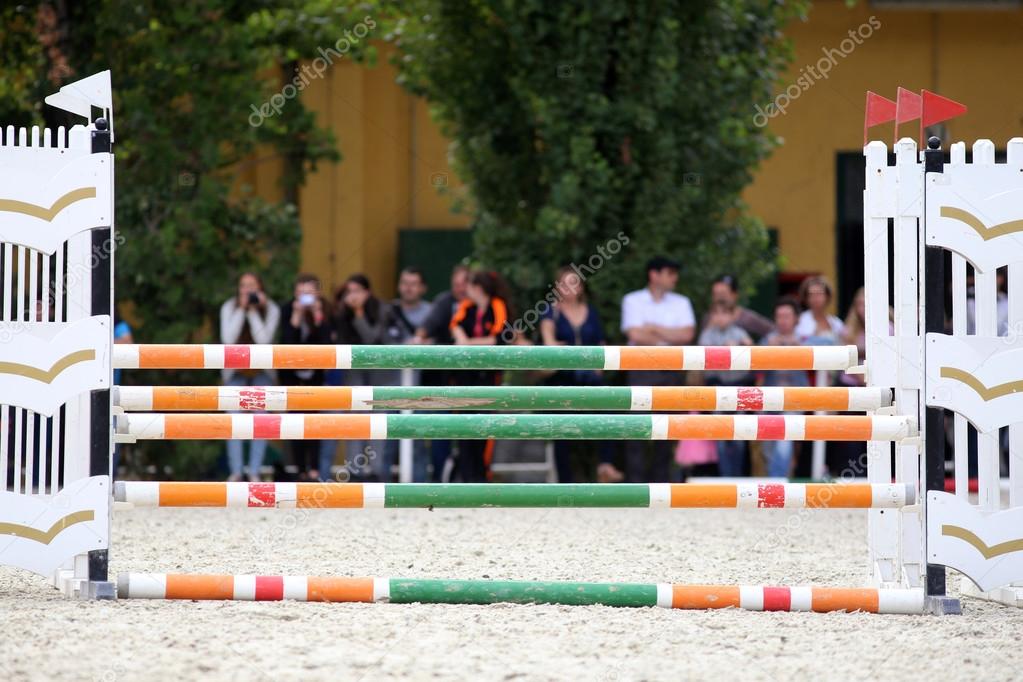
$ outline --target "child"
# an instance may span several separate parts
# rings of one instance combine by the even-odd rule
[[[736,324],[736,311],[733,303],[718,301],[712,304],[709,313],[709,325],[700,335],[698,344],[706,346],[748,346],[753,344],[749,334]],[[719,441],[717,445],[719,475],[726,477],[739,477],[745,475],[746,446],[742,441]],[[709,370],[704,372],[705,383],[710,386],[736,386],[747,385],[752,377],[748,372],[729,370]]]
[[[775,330],[764,337],[759,345],[772,346],[796,346],[800,344],[795,331],[799,315],[799,305],[793,298],[782,298],[776,303],[774,314]],[[789,477],[793,455],[793,441],[764,441],[763,445],[768,477]],[[764,372],[758,383],[762,386],[803,387],[809,386],[809,378],[806,371],[796,370]]]

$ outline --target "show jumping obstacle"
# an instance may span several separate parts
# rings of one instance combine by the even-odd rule
[[[771,346],[678,347],[582,346],[483,346],[377,345],[352,346],[224,345],[120,345],[113,348],[113,367],[124,369],[386,369],[515,370],[847,370],[858,365],[856,346],[814,346],[793,347]]]
[[[434,439],[697,440],[818,440],[841,441],[897,441],[913,436],[916,431],[911,419],[897,416],[699,415],[555,414],[355,415],[333,414],[167,414],[127,413],[119,432],[137,440],[235,439],[328,439],[351,440],[426,438]]]
[[[113,132],[108,71],[64,87],[46,102],[89,119],[91,124],[53,132],[8,128],[0,150],[0,191],[2,307],[0,311],[0,470],[5,474],[0,491],[0,561],[48,576],[68,595],[112,597],[107,566],[112,505],[273,508],[591,507],[853,508],[867,508],[871,588],[857,589],[335,578],[121,574],[115,590],[122,598],[304,600],[457,603],[540,603],[894,613],[957,612],[959,602],[945,598],[944,565],[967,574],[986,598],[1023,603],[1023,424],[1022,334],[998,337],[996,272],[1007,264],[1009,325],[1023,325],[1023,219],[1023,138],[1009,142],[1006,164],[995,164],[991,142],[978,142],[970,165],[961,144],[953,145],[950,165],[935,148],[919,156],[912,140],[899,141],[893,167],[882,143],[866,145],[865,252],[867,366],[857,367],[856,347],[538,347],[114,345],[111,338],[113,302]],[[869,482],[837,484],[451,485],[119,482],[111,489],[111,445],[138,439],[366,438],[456,438],[866,440]],[[236,388],[112,386],[112,369],[367,369],[828,370],[865,372],[865,389],[472,387]],[[979,505],[967,500],[967,419],[979,432]],[[944,493],[944,410],[954,411],[955,494]],[[1009,426],[1009,509],[1000,509],[997,435]],[[472,414],[275,414],[274,411],[474,410]],[[784,410],[857,412],[866,414],[827,416],[672,413],[694,411],[743,412]],[[951,251],[952,335],[944,334],[945,250]],[[976,334],[967,334],[966,278],[971,268],[976,281]],[[583,411],[597,414],[485,414],[484,410]],[[889,326],[889,300],[894,301],[894,328]],[[92,107],[103,109],[104,118],[92,120]]]
[[[775,484],[753,483],[723,484],[623,484],[611,486],[600,484],[428,484],[334,483],[152,482],[120,481],[114,485],[114,500],[142,507],[341,508],[554,508],[729,508],[752,509],[807,508],[900,508],[915,502],[913,486],[890,484]]]
[[[178,387],[121,386],[114,388],[114,404],[127,412],[217,411],[356,411],[419,409],[441,410],[599,410],[655,412],[664,411],[812,411],[816,410],[863,412],[892,406],[890,389],[870,387],[624,387],[610,386],[560,387],[553,386],[435,387],[351,387],[329,386],[255,387],[206,386]]]
[[[288,576],[187,575],[125,573],[118,576],[118,594],[131,598],[206,600],[271,601],[290,600],[327,602],[473,604],[511,603],[516,604],[600,605],[616,607],[655,607],[696,610],[735,608],[756,611],[826,612],[855,611],[884,614],[920,614],[924,607],[923,591],[916,590],[859,588],[845,589],[809,587],[727,586],[660,584],[408,579],[394,578],[335,578]]]

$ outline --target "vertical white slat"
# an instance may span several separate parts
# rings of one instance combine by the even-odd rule
[[[57,130],[57,142],[56,146],[59,148],[67,148],[66,130],[64,126],[59,126]]]
[[[40,131],[38,126],[33,126],[31,129],[31,147],[36,148],[40,146]]]
[[[39,463],[38,474],[39,481],[38,490],[40,495],[47,495],[47,480],[48,462],[52,455],[50,451],[53,442],[48,434],[52,427],[55,417],[40,417]],[[42,320],[48,323],[51,319],[51,263],[54,257],[46,253],[41,253],[42,265],[41,287],[40,291]],[[48,129],[44,129],[44,146],[48,146]]]
[[[35,470],[35,432],[36,416],[34,412],[29,410],[25,410],[25,484],[24,491],[26,495],[31,495],[34,490],[33,482]]]
[[[43,128],[43,146],[47,148],[52,147],[52,130],[48,127]]]
[[[0,492],[7,491],[7,465],[8,461],[7,444],[7,438],[10,433],[7,429],[10,427],[10,420],[7,415],[9,411],[6,404],[0,403]]]
[[[866,383],[871,386],[895,387],[895,379],[888,364],[883,366],[877,359],[881,354],[894,350],[889,321],[889,251],[888,247],[889,217],[894,215],[895,174],[888,170],[887,145],[872,142],[865,147],[866,167],[864,202],[864,269],[866,297],[865,305],[866,365]],[[900,583],[898,517],[873,509],[868,511],[869,571],[876,586]],[[890,483],[892,479],[891,443],[871,440],[867,445],[867,478],[872,483]]]
[[[998,429],[988,433],[978,432],[978,502],[981,510],[994,511],[1000,507],[1000,458]],[[983,272],[978,269],[975,273],[975,315],[976,335],[994,337],[998,335],[997,322],[997,277],[994,271]],[[989,166],[994,164],[995,158],[993,141],[981,139],[976,141],[973,146],[973,166]]]
[[[824,480],[827,472],[826,461],[826,442],[817,440],[812,442],[811,449],[811,479],[815,481],[820,481]],[[818,370],[815,374],[815,385],[819,387],[826,387],[828,384],[828,372],[824,370]],[[815,415],[824,415],[828,413],[816,410]]]
[[[26,288],[28,278],[26,270],[27,266],[26,256],[28,249],[20,245],[15,247],[17,258],[16,288],[17,292],[15,297],[13,318],[19,325],[25,321]],[[16,494],[21,492],[23,465],[25,452],[22,442],[22,436],[23,418],[25,409],[14,407],[14,441],[13,448],[14,472],[14,485],[13,490]]]
[[[68,285],[65,291],[66,307],[66,321],[71,322],[91,316],[91,232],[83,232],[69,238],[66,264]],[[67,401],[64,429],[65,433],[64,486],[89,475],[90,413],[90,397],[88,393]]]
[[[953,454],[955,485],[955,494],[968,501],[969,491],[968,422],[964,416],[954,412],[953,421]],[[952,336],[965,336],[967,332],[967,270],[965,257],[953,252],[951,257],[952,271]],[[952,166],[959,167],[966,165],[966,144],[961,141],[951,145],[950,160]]]
[[[6,146],[16,146],[15,127],[12,125],[8,125],[6,130],[5,143]]]
[[[50,466],[51,474],[51,491],[54,495],[59,492],[60,474],[62,464],[59,454],[62,442],[62,433],[66,433],[63,427],[68,407],[55,413],[53,421],[52,450]],[[53,301],[53,318],[55,322],[62,322],[66,321],[64,301],[65,265],[65,246],[61,245],[57,250],[55,255]],[[65,453],[68,452],[65,445]]]
[[[14,480],[12,489],[14,493],[21,493],[22,463],[23,448],[22,445],[22,418],[23,410],[19,408],[14,408],[14,439],[13,446]]]
[[[40,321],[37,312],[37,307],[39,303],[39,260],[41,253],[27,248],[28,272],[22,276],[27,276],[29,282],[26,306],[27,318],[30,325]],[[30,410],[25,410],[25,431],[26,435],[25,456],[25,493],[30,495],[33,491],[33,480],[35,472],[35,447],[36,414]]]
[[[10,322],[11,285],[13,278],[13,247],[11,243],[4,243],[3,248],[0,252],[0,268],[3,274],[1,285],[3,296],[0,300],[0,320],[6,323]],[[0,486],[0,491],[8,491],[7,476],[9,459],[8,440],[10,424],[9,409],[0,395],[0,475],[2,482]]]
[[[399,481],[402,483],[409,483],[413,482],[414,465],[413,459],[414,455],[414,441],[409,439],[402,439],[399,444]],[[415,371],[407,368],[401,370],[401,386],[411,386],[415,385],[414,377]],[[403,410],[401,414],[411,414],[412,410]]]
[[[922,388],[924,355],[921,334],[920,274],[923,267],[923,216],[924,172],[914,140],[908,138],[899,141],[896,148],[897,191],[893,241],[895,332],[898,355],[895,396],[897,413],[917,418],[922,423],[920,392]],[[919,586],[925,575],[926,559],[923,542],[924,532],[924,509],[922,508],[899,515],[900,523],[898,530],[899,557],[898,564],[904,575],[905,587]],[[923,456],[922,442],[895,445],[895,481],[911,485],[916,489],[922,488]]]
[[[19,129],[19,146],[24,147],[28,147],[28,137],[27,130],[24,126]]]
[[[1009,508],[1023,506],[1023,421],[1009,426]],[[1008,267],[1008,313],[1009,337],[1017,340],[1023,337],[1023,263],[1010,263]],[[1023,174],[1023,137],[1011,138],[1007,145],[1007,165],[1015,168]]]

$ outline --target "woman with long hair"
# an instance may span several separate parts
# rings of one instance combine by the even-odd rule
[[[802,343],[806,343],[808,339],[814,339],[813,345],[840,344],[846,327],[839,318],[827,312],[833,296],[833,289],[829,281],[824,276],[813,276],[804,280],[799,287],[799,300],[804,309],[799,318],[795,332]]]
[[[360,272],[348,277],[335,294],[335,318],[338,343],[354,345],[374,345],[400,342],[389,334],[391,313],[389,304],[378,299],[374,294],[369,279]],[[397,441],[374,440],[354,440],[347,443],[347,463],[350,471],[356,471],[368,460],[374,478],[382,482],[390,482],[392,466],[396,458],[398,447]],[[400,370],[365,370],[353,369],[346,372],[348,385],[366,385],[377,386],[398,385],[400,381]],[[332,466],[336,449],[336,441],[327,441],[321,451],[320,470]]]
[[[503,345],[510,318],[507,291],[503,281],[496,272],[475,271],[471,274],[465,298],[460,303],[452,317],[450,327],[455,345]],[[492,458],[493,442],[484,440],[464,440],[459,442],[458,468],[463,482],[486,482],[489,477],[489,466]],[[500,385],[502,377],[501,371],[492,370],[462,370],[452,373],[452,384],[464,386]]]
[[[246,272],[239,277],[235,295],[223,303],[220,310],[220,335],[222,344],[272,344],[280,321],[280,308],[266,296],[261,278],[256,273]],[[276,381],[270,370],[224,369],[222,375],[225,386],[259,386],[274,385]],[[228,440],[227,447],[230,481],[241,481],[243,472],[243,442],[238,440]],[[249,458],[248,477],[250,481],[258,481],[268,442],[264,440],[252,440],[249,445]]]
[[[581,345],[590,346],[605,345],[606,341],[598,311],[588,300],[585,283],[570,265],[558,269],[554,290],[555,300],[542,316],[540,324],[541,337],[544,345]],[[556,386],[594,386],[603,384],[603,378],[600,372],[595,370],[560,370],[549,377],[545,383]],[[571,441],[557,440],[554,444],[554,457],[559,483],[570,483],[575,481],[572,458],[573,450],[578,446]],[[600,460],[597,470],[598,479],[602,482],[619,482],[625,477],[615,466],[612,460],[612,453],[608,442],[600,441],[598,445]]]

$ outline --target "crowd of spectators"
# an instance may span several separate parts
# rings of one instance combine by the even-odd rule
[[[223,303],[219,318],[222,344],[415,344],[494,345],[503,344],[602,345],[607,342],[606,329],[596,308],[589,299],[584,279],[570,266],[556,272],[554,302],[542,313],[536,338],[530,338],[515,321],[506,284],[498,274],[457,266],[451,273],[450,288],[429,300],[423,272],[412,266],[401,271],[397,284],[398,297],[390,302],[377,297],[367,276],[353,273],[328,299],[316,275],[302,274],[295,281],[292,299],[279,306],[267,296],[259,275],[248,271],[239,276],[236,293]],[[771,320],[741,305],[737,276],[725,274],[713,281],[707,313],[698,326],[691,299],[677,292],[679,264],[667,257],[654,257],[647,265],[645,286],[624,295],[621,302],[621,332],[629,345],[749,345],[856,344],[863,354],[863,297],[860,291],[844,322],[828,312],[833,294],[830,283],[820,276],[804,280],[797,297],[777,300]],[[674,481],[692,474],[790,476],[799,454],[795,443],[765,442],[752,450],[746,442],[686,442],[650,441],[602,442],[555,441],[552,448],[559,482],[594,479],[604,482]],[[286,462],[275,474],[303,480],[333,480],[339,468],[358,480],[392,481],[399,449],[396,441],[296,441],[288,444]],[[820,378],[801,371],[760,373],[709,370],[698,375],[669,371],[634,370],[613,377],[596,370],[563,370],[541,374],[539,382],[561,386],[594,386],[622,382],[634,386],[670,386],[688,382],[714,386],[806,386]],[[491,479],[493,441],[416,441],[413,447],[413,480],[483,482]],[[327,384],[393,386],[403,383],[400,370],[278,370],[229,370],[222,372],[225,386],[318,386]],[[490,370],[423,370],[404,375],[415,385],[478,386],[502,384],[502,372]],[[241,440],[227,442],[228,480],[261,480],[265,475],[266,441],[250,441],[247,461]],[[855,375],[844,375],[835,381],[856,381]]]

